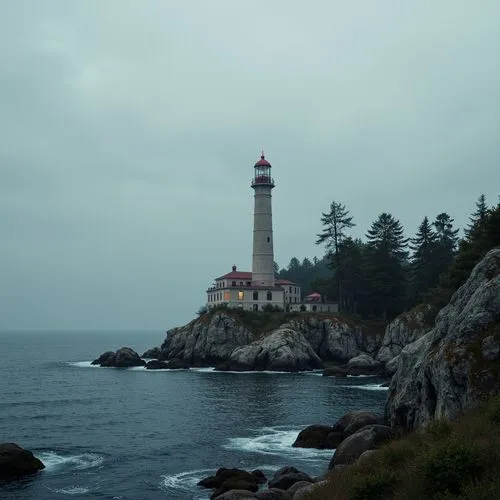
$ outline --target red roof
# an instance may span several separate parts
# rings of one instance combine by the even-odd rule
[[[256,163],[254,167],[271,167],[271,164],[265,159],[264,152],[262,152],[261,159],[258,161]]]
[[[296,285],[296,283],[292,281],[284,279],[279,279],[281,280],[276,280],[276,285]]]
[[[321,295],[319,293],[315,292],[313,293],[312,293],[306,296],[306,298],[321,298]]]
[[[218,278],[216,278],[216,280],[227,279],[250,281],[252,280],[252,273],[250,272],[238,271],[233,271],[231,272],[226,274]]]

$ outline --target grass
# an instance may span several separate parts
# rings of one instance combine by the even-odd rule
[[[433,422],[423,429],[386,444],[359,464],[329,473],[326,484],[318,487],[303,500],[419,500],[423,498],[431,500],[487,500],[500,499],[500,397],[495,397],[474,410],[467,413],[454,422],[441,419]]]

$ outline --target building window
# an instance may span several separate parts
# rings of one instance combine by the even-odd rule
[[[253,307],[253,311],[258,311],[258,304],[254,304]]]
[[[292,288],[290,285],[289,290],[290,294],[292,292]]]
[[[316,312],[317,308],[316,304],[315,306],[314,304],[312,307],[313,312]]]
[[[247,284],[247,286],[251,286],[251,282],[249,281],[245,284]]]
[[[267,293],[267,299],[268,301],[272,300],[272,293],[273,292],[269,291]]]
[[[225,301],[229,301],[230,299],[230,293],[231,292],[228,291],[224,292],[224,299]]]
[[[258,300],[258,293],[259,292],[255,291],[253,293],[253,300]]]
[[[235,287],[236,285],[236,281],[232,281],[232,286]]]
[[[267,237],[267,241],[269,244],[270,240],[270,237]]]
[[[244,293],[243,291],[239,291],[238,294],[238,300],[244,300]]]
[[[243,281],[240,281],[240,286],[243,286]]]

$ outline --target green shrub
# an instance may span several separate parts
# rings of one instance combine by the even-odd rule
[[[397,481],[397,477],[394,472],[383,469],[364,476],[357,477],[353,486],[351,496],[351,500],[385,500],[389,496]]]
[[[496,424],[500,424],[500,397],[494,397],[489,403],[486,410],[486,415],[488,419],[492,422]]]
[[[426,430],[429,434],[431,434],[434,438],[439,439],[447,437],[451,434],[452,428],[452,424],[448,419],[444,418],[440,418],[434,420],[427,425]]]
[[[476,481],[480,476],[484,468],[483,461],[479,450],[476,445],[455,439],[443,442],[437,445],[425,454],[421,460],[420,468],[421,468],[424,489],[429,493],[444,493],[448,492],[455,495],[460,494],[465,484]]]
[[[384,464],[390,467],[395,467],[399,466],[405,462],[413,459],[416,454],[415,446],[409,441],[405,440],[401,440],[390,443],[381,449],[380,452],[381,457]]]

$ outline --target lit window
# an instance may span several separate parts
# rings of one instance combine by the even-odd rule
[[[244,300],[244,293],[243,291],[239,291],[238,294],[238,300]]]
[[[230,299],[230,293],[231,292],[228,291],[224,292],[224,299],[225,301],[229,301]]]
[[[258,300],[258,293],[259,292],[255,291],[253,293],[253,300]]]
[[[267,293],[267,299],[268,301],[272,300],[272,293],[273,292],[269,291]]]

